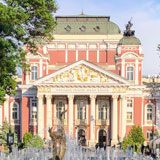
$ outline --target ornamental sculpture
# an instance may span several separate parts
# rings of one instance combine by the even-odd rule
[[[131,28],[133,25],[133,23],[131,23],[131,20],[127,22],[129,23],[126,25],[126,30],[124,32],[124,36],[131,37],[129,36],[134,36],[135,31],[133,30],[131,30]]]
[[[79,65],[81,66],[78,66],[68,71],[62,73],[53,78],[53,82],[62,82],[60,83],[67,82],[79,82],[77,83],[86,82],[90,82],[95,83],[99,82],[103,83],[108,82],[108,81],[110,78],[104,74],[99,72],[96,72],[96,71],[89,68],[84,65]]]
[[[64,115],[67,110],[63,111],[60,115],[60,117],[59,121],[60,119],[57,129],[57,131],[52,132],[52,130],[50,127],[48,131],[52,140],[53,144],[53,158],[50,160],[62,160],[65,154],[66,150],[66,137],[64,127]]]

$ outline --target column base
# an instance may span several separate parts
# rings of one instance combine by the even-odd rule
[[[96,141],[94,140],[89,140],[89,147],[95,147],[96,143]]]
[[[114,145],[116,146],[118,142],[117,140],[112,140],[111,142],[111,146],[115,146]]]

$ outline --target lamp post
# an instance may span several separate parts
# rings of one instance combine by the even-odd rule
[[[9,147],[9,153],[13,152],[12,151],[12,147],[10,146],[14,144],[14,135],[15,134],[11,133],[11,129],[9,129],[9,133],[7,133],[7,144]]]

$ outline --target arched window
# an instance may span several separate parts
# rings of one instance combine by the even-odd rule
[[[153,118],[153,106],[150,104],[148,104],[147,107],[147,121],[150,121],[151,120],[152,122]]]
[[[100,130],[99,131],[98,137],[99,145],[104,145],[105,144],[106,146],[107,138],[107,134],[105,130],[102,129]]]
[[[11,109],[11,114],[12,118],[11,116],[12,120],[19,120],[19,107],[18,103],[14,102]]]
[[[38,67],[36,66],[31,66],[31,80],[37,80],[38,78]]]
[[[134,67],[130,66],[128,66],[127,69],[127,80],[134,80]]]
[[[78,103],[78,110],[77,110],[78,112],[77,116],[78,114],[78,119],[82,120],[86,119],[86,106],[85,102],[81,101]]]
[[[60,115],[64,110],[65,112],[65,104],[61,101],[59,101],[56,105],[56,116],[59,120],[60,119]],[[64,117],[65,120],[65,114],[63,115]]]
[[[86,130],[80,129],[78,132],[78,144],[82,146],[85,146],[86,144],[85,131]]]
[[[105,102],[101,101],[98,106],[98,119],[105,120],[109,119],[108,118],[107,109],[107,104]]]

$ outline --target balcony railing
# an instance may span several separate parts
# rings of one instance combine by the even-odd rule
[[[104,126],[109,125],[109,120],[103,120],[99,119],[97,120],[96,121],[96,125]]]
[[[59,120],[58,119],[54,119],[53,122],[54,125],[58,125],[59,124]],[[64,119],[64,125],[67,125],[67,119]]]
[[[88,125],[88,120],[87,119],[83,120],[77,119],[75,121],[75,125],[77,126],[81,125],[79,126],[82,126]]]

